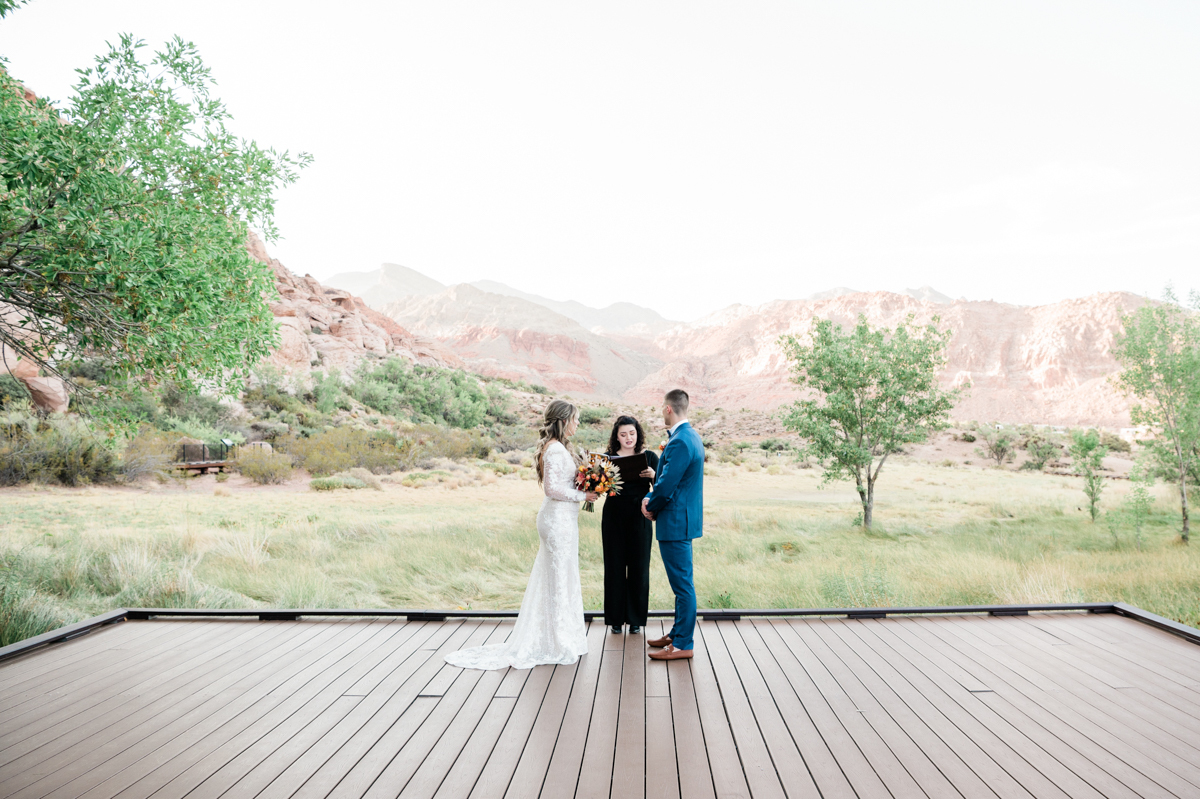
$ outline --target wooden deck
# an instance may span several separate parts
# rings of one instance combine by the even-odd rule
[[[700,622],[695,661],[666,664],[646,660],[643,636],[613,636],[597,622],[589,626],[589,653],[575,665],[495,672],[466,671],[443,664],[444,652],[506,637],[512,622],[491,620],[413,621],[378,619],[271,621],[215,619],[128,621],[0,663],[0,795],[9,799],[52,797],[492,797],[1000,797],[1200,797],[1200,646],[1118,615],[1071,614],[997,618],[981,616],[740,620]]]

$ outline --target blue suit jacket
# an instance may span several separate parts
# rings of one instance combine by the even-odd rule
[[[658,470],[647,507],[656,517],[656,538],[661,541],[686,540],[701,537],[703,527],[703,483],[704,449],[700,436],[689,423],[683,423],[670,439],[660,458]]]

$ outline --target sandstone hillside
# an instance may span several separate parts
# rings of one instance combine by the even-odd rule
[[[270,305],[281,332],[281,346],[269,357],[268,362],[296,374],[306,375],[313,367],[337,369],[344,372],[352,370],[365,358],[395,355],[412,362],[445,367],[462,367],[462,361],[452,352],[436,342],[413,334],[385,315],[372,309],[361,299],[344,290],[328,288],[310,276],[299,277],[269,255],[262,241],[253,234],[247,248],[253,257],[273,267],[280,299]]]
[[[1023,423],[1129,425],[1128,400],[1113,389],[1107,378],[1119,368],[1109,351],[1122,316],[1146,302],[1143,298],[1128,293],[1108,293],[1036,307],[964,301],[941,304],[889,292],[858,292],[823,300],[778,301],[755,307],[733,306],[689,325],[681,326],[658,337],[655,342],[664,354],[665,366],[624,394],[630,402],[651,402],[667,384],[686,386],[701,403],[712,407],[770,409],[797,397],[778,338],[785,334],[805,334],[814,318],[829,318],[843,325],[853,324],[860,313],[874,324],[895,325],[911,313],[919,324],[940,316],[942,326],[953,332],[942,380],[945,385],[973,384],[968,395],[955,410],[956,419]]]
[[[473,372],[544,385],[556,391],[602,397],[618,397],[649,374],[662,368],[662,362],[652,356],[585,329],[573,320],[528,300],[486,292],[465,283],[435,295],[410,297],[390,303],[382,309],[392,319],[407,328],[436,339],[460,357]]]
[[[973,385],[954,413],[957,419],[1019,423],[1129,425],[1129,400],[1113,389],[1108,378],[1119,368],[1109,351],[1121,317],[1146,301],[1129,293],[1105,293],[1034,307],[952,299],[927,285],[901,293],[856,291],[842,286],[804,300],[780,300],[753,307],[736,304],[690,324],[675,324],[640,307],[595,309],[576,303],[557,303],[489,281],[432,291],[438,284],[409,269],[391,281],[381,269],[378,281],[410,293],[377,308],[404,328],[437,341],[475,372],[546,385],[553,391],[635,404],[656,403],[666,387],[685,386],[703,407],[770,411],[798,397],[777,339],[784,334],[803,335],[818,316],[849,325],[862,313],[875,325],[895,325],[911,314],[919,324],[938,316],[952,334],[944,385]],[[382,295],[363,286],[375,304]],[[595,323],[602,319],[615,320],[610,328]]]

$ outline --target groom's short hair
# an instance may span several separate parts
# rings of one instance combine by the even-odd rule
[[[686,391],[679,389],[675,389],[666,393],[664,400],[666,404],[670,406],[676,415],[682,416],[687,412],[689,405],[689,396]]]

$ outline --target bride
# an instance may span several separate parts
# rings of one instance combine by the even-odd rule
[[[546,495],[537,517],[540,545],[515,625],[507,642],[463,649],[445,656],[446,662],[455,666],[478,669],[527,668],[542,664],[572,664],[587,651],[578,555],[578,517],[581,500],[596,501],[599,496],[575,489],[574,481],[577,465],[566,444],[579,426],[576,407],[564,400],[554,400],[547,406],[535,461],[538,478]]]

